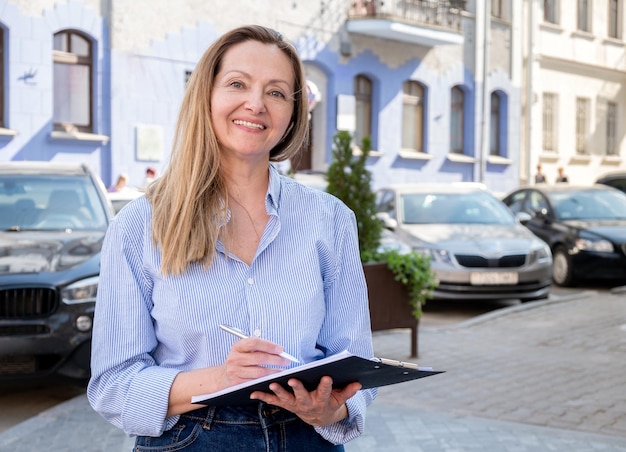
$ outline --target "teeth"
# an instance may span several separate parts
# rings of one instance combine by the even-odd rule
[[[264,130],[266,128],[263,125],[245,121],[241,120],[233,120],[234,124],[239,125],[240,125],[251,128],[255,128],[260,130]]]

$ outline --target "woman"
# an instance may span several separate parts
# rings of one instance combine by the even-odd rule
[[[297,52],[277,32],[256,25],[238,28],[219,38],[203,55],[189,83],[180,112],[171,163],[160,179],[151,185],[145,197],[133,202],[111,222],[104,246],[93,337],[92,374],[87,394],[94,409],[129,434],[138,435],[136,450],[344,450],[340,445],[362,433],[366,407],[375,395],[375,390],[361,390],[357,382],[340,390],[332,389],[332,379],[324,377],[317,388],[309,393],[297,379],[289,382],[292,392],[273,383],[270,393],[253,392],[250,405],[206,408],[189,403],[193,395],[209,393],[295,365],[280,355],[284,350],[306,363],[346,350],[363,357],[373,356],[366,288],[359,256],[355,217],[338,199],[280,175],[269,162],[289,159],[304,145],[308,124],[305,79]],[[223,323],[250,332],[251,338],[239,340],[218,328]]]

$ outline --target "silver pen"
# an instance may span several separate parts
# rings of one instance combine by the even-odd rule
[[[249,337],[245,332],[237,328],[222,324],[218,326],[223,330],[240,338],[245,339]],[[295,363],[301,363],[298,359],[284,351],[278,355],[289,360]]]

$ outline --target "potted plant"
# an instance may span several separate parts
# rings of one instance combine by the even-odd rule
[[[436,277],[430,267],[430,258],[412,251],[404,252],[393,249],[381,249],[380,243],[383,226],[376,216],[376,199],[371,187],[371,174],[365,165],[372,145],[369,137],[363,138],[360,155],[354,156],[351,133],[340,131],[333,138],[333,159],[326,174],[328,182],[327,191],[340,199],[355,212],[358,229],[360,253],[368,286],[370,310],[373,331],[396,328],[411,328],[411,355],[415,358],[418,354],[418,328],[423,306],[428,298],[432,298],[432,292],[436,285]]]

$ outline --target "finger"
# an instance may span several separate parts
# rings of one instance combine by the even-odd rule
[[[331,377],[325,376],[320,380],[319,386],[318,384],[317,392],[324,400],[328,400],[333,389],[333,381]]]
[[[340,404],[342,404],[355,395],[362,387],[361,383],[356,382],[348,385],[344,388],[340,390],[333,390],[331,396]]]
[[[235,343],[237,345],[245,352],[261,352],[274,355],[278,355],[284,351],[283,347],[279,345],[269,341],[256,337],[250,337],[245,339],[240,340]]]

